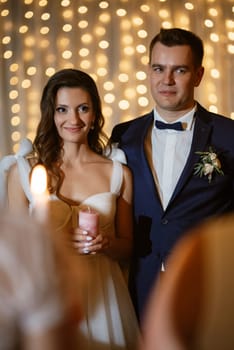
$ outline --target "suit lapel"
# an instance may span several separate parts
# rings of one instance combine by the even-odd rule
[[[194,133],[190,152],[186,164],[184,168],[177,184],[174,192],[171,198],[168,207],[170,204],[182,189],[190,176],[193,176],[194,169],[195,163],[199,162],[199,155],[195,153],[199,151],[207,151],[208,142],[210,133],[212,129],[211,123],[207,121],[205,117],[203,119],[203,113],[199,117],[199,113],[197,113],[194,129]]]
[[[150,193],[156,193],[157,204],[158,202],[161,210],[162,210],[161,202],[159,196],[151,170],[148,162],[147,157],[145,150],[145,140],[147,136],[149,129],[152,125],[153,119],[153,110],[152,112],[139,119],[134,121],[131,128],[130,132],[125,134],[126,149],[123,148],[126,152],[130,161],[129,160],[130,167],[135,168],[140,164],[141,170],[138,169],[138,174],[140,170],[140,172],[142,177],[140,182],[147,184],[145,187],[149,189]],[[139,158],[141,160],[139,163]]]
[[[130,162],[134,162],[136,161],[138,163],[140,157],[142,161],[143,166],[146,167],[148,163],[146,159],[144,146],[147,133],[152,123],[153,119],[153,112],[151,113],[146,115],[138,120],[134,121],[135,122],[131,124],[131,128],[129,128],[126,132],[124,136],[124,141],[123,146],[121,143],[120,145],[124,150],[127,154]]]

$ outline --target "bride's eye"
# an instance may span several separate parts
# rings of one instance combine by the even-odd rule
[[[82,106],[81,104],[78,108],[78,112],[81,113],[86,113],[90,111],[90,107],[88,105],[84,104]]]
[[[64,113],[66,110],[66,108],[61,106],[59,106],[56,108],[56,112],[60,113]]]

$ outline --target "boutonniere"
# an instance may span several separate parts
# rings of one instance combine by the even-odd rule
[[[200,176],[200,177],[205,176],[207,176],[209,183],[211,182],[213,174],[215,174],[224,175],[224,174],[221,168],[221,163],[217,155],[213,150],[212,147],[209,147],[209,151],[205,152],[197,152],[195,153],[200,155],[200,159],[198,163],[195,164],[194,170],[194,174]]]

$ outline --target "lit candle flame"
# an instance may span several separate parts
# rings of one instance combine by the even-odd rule
[[[37,165],[33,168],[32,172],[31,181],[31,190],[33,198],[33,213],[35,217],[38,221],[42,223],[46,223],[47,219],[48,211],[48,200],[47,179],[47,173],[45,167],[42,165]]]
[[[33,168],[31,179],[31,190],[34,195],[39,195],[47,192],[47,174],[44,166],[42,165],[38,165]]]

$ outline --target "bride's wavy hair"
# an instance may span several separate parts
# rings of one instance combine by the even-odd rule
[[[56,95],[59,89],[63,87],[76,87],[85,90],[90,96],[92,102],[92,106],[95,116],[94,122],[88,134],[88,143],[91,149],[98,154],[102,154],[108,139],[107,135],[103,131],[104,122],[104,117],[102,113],[101,99],[95,82],[91,76],[82,71],[74,69],[64,69],[55,73],[48,81],[43,90],[40,105],[41,115],[41,119],[38,125],[35,139],[33,143],[34,149],[37,155],[37,163],[43,164],[46,168],[49,174],[49,186],[50,192],[57,190],[62,179],[63,175],[60,168],[62,157],[63,141],[59,135],[54,120]]]

